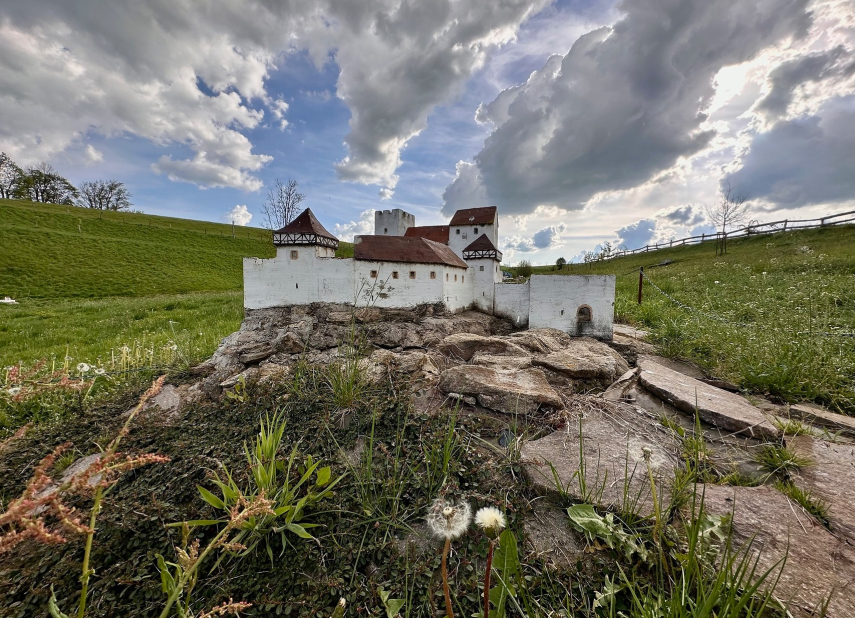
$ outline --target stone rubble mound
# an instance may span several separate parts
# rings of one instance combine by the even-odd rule
[[[681,439],[662,419],[694,432],[697,413],[710,457],[759,468],[750,455],[764,441],[784,445],[814,463],[792,474],[789,481],[827,505],[828,528],[772,485],[775,476],[757,474],[764,487],[700,486],[707,511],[714,514],[733,514],[733,532],[738,543],[754,540],[750,550],[759,556],[760,570],[771,568],[788,552],[777,595],[795,616],[808,616],[833,588],[828,617],[855,617],[855,491],[855,421],[812,406],[783,406],[763,401],[754,406],[725,381],[708,378],[699,368],[685,362],[653,356],[643,331],[617,325],[613,342],[574,337],[552,328],[515,331],[508,321],[476,312],[446,314],[440,307],[427,305],[408,310],[358,309],[320,304],[249,311],[239,331],[225,338],[213,357],[195,369],[203,376],[197,385],[166,389],[152,409],[169,418],[187,402],[198,396],[218,397],[241,380],[282,380],[299,359],[318,364],[333,362],[357,345],[369,352],[358,360],[364,376],[375,383],[387,379],[390,371],[410,376],[417,411],[433,414],[444,405],[462,405],[462,413],[519,419],[538,427],[533,439],[516,438],[523,474],[538,498],[523,522],[528,550],[549,557],[557,567],[572,568],[586,551],[586,541],[571,529],[559,502],[582,499],[604,508],[646,516],[652,515],[651,474],[661,503],[668,504],[671,494],[670,483],[686,455]],[[798,418],[815,427],[813,436],[784,437],[773,418]]]

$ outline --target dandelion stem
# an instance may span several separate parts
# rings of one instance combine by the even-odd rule
[[[445,599],[447,614],[447,618],[454,618],[451,601],[448,581],[447,564],[447,558],[450,548],[451,539],[446,537],[442,557],[442,569],[441,569]]]
[[[495,544],[495,541],[491,539],[489,545],[485,572],[484,585],[484,618],[489,618],[489,608],[490,602],[489,595],[491,579],[491,575],[493,556]]]

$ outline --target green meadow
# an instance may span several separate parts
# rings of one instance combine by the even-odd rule
[[[0,366],[22,363],[27,366],[43,359],[53,365],[85,363],[108,368],[141,364],[168,364],[186,357],[187,362],[211,355],[220,339],[238,328],[242,317],[242,258],[248,256],[267,258],[276,255],[268,230],[126,212],[102,212],[73,207],[0,199],[0,298],[7,295],[19,301],[17,305],[0,305]],[[342,243],[342,252],[353,251],[348,243]]]

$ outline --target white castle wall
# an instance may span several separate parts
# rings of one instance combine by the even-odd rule
[[[509,319],[516,327],[523,327],[529,324],[529,311],[530,287],[529,282],[519,284],[503,283],[496,283],[495,288],[494,315]]]
[[[391,210],[382,210],[375,211],[375,235],[404,236],[408,227],[415,227],[415,216],[400,209],[393,209]]]
[[[413,307],[420,304],[442,302],[451,312],[474,308],[509,319],[515,326],[532,328],[551,327],[573,334],[608,339],[612,338],[615,292],[615,277],[611,275],[576,276],[534,275],[528,282],[520,284],[502,283],[495,260],[470,260],[468,269],[436,264],[358,261],[331,257],[331,250],[314,246],[278,247],[276,258],[270,259],[244,258],[244,307],[251,309],[321,302],[369,305],[391,308]],[[591,322],[576,322],[580,305],[591,307]]]
[[[415,306],[419,304],[441,302],[443,295],[444,266],[436,264],[421,264],[360,261],[355,264],[355,281],[358,297],[356,303],[360,306],[374,305],[380,307],[399,308]],[[372,270],[377,272],[377,278],[371,278]],[[410,272],[415,273],[415,279],[410,278]],[[435,279],[430,278],[431,272],[435,273]],[[394,273],[398,273],[398,277],[394,279]],[[462,272],[464,269],[453,269]]]
[[[570,276],[550,275],[533,275],[530,279],[530,290],[529,328],[549,327],[556,328],[575,335],[586,335],[606,339],[612,339],[615,293],[615,275]],[[592,312],[592,321],[587,323],[577,323],[577,311],[581,305],[588,305]]]

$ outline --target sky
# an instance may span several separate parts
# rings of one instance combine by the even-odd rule
[[[0,148],[22,166],[47,161],[74,183],[103,178],[122,180],[131,191],[134,208],[145,213],[262,226],[265,194],[276,179],[295,179],[319,220],[343,240],[373,231],[373,210],[401,208],[414,214],[418,225],[445,224],[457,208],[498,205],[504,262],[553,263],[559,256],[571,261],[607,241],[630,248],[712,230],[704,209],[717,203],[720,188],[729,185],[750,200],[750,219],[760,221],[814,217],[855,209],[855,0],[351,0],[26,0],[0,0]]]

